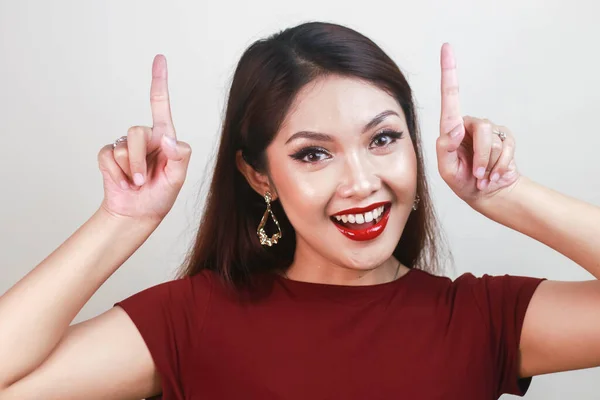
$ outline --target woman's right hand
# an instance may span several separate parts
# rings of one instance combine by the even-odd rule
[[[191,147],[185,142],[177,141],[171,115],[168,90],[166,58],[162,55],[157,55],[154,59],[152,70],[152,80],[150,94],[150,100],[153,122],[153,127],[135,126],[130,128],[127,133],[127,140],[118,144],[114,149],[112,144],[103,147],[98,154],[99,168],[104,180],[104,197],[101,207],[114,216],[146,220],[161,221],[171,209],[184,182],[191,154]]]

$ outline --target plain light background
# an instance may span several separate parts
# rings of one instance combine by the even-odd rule
[[[489,118],[512,129],[517,141],[516,161],[523,175],[566,194],[596,204],[600,203],[598,111],[600,100],[599,26],[596,20],[600,7],[595,1],[416,1],[362,2],[307,0],[300,3],[264,0],[250,2],[118,1],[93,2],[0,0],[0,130],[2,142],[0,177],[0,234],[1,242],[0,294],[6,291],[64,241],[97,210],[104,194],[96,156],[102,146],[125,134],[131,125],[151,125],[149,102],[151,64],[155,53],[165,54],[168,61],[172,111],[179,139],[190,143],[194,150],[186,183],[173,209],[153,235],[98,291],[76,317],[74,324],[108,310],[113,303],[145,288],[171,279],[191,242],[203,203],[203,181],[208,177],[232,73],[243,50],[255,40],[301,22],[319,20],[348,25],[374,40],[399,64],[416,93],[428,174],[440,219],[454,255],[455,269],[446,273],[453,278],[464,272],[536,276],[559,280],[594,279],[586,270],[544,245],[483,217],[457,198],[438,175],[435,154],[440,108],[439,81],[439,52],[443,41],[451,42],[457,55],[463,114]],[[526,399],[598,399],[600,368],[535,377]]]

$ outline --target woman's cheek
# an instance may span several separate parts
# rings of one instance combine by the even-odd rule
[[[311,165],[278,157],[279,153],[275,153],[270,160],[271,177],[282,206],[291,222],[302,225],[304,221],[311,220],[314,224],[314,217],[321,218],[326,212],[326,208],[335,193],[335,178],[336,174],[334,165],[325,164],[316,167]]]
[[[331,171],[320,170],[307,174],[298,175],[293,178],[288,183],[294,187],[290,191],[294,197],[295,201],[302,204],[304,208],[308,208],[315,209],[319,208],[323,209],[331,200],[335,195],[337,182],[340,180],[336,179],[336,175],[331,173]],[[315,213],[317,210],[313,210]]]
[[[386,185],[392,188],[398,196],[403,197],[412,198],[412,192],[416,190],[417,176],[417,163],[416,156],[413,151],[399,153],[394,157],[384,157],[379,160],[377,168],[381,172],[381,176]]]

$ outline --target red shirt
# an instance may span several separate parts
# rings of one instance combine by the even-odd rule
[[[532,378],[518,379],[519,339],[525,312],[536,287],[544,278],[505,275],[476,277],[468,272],[454,280],[413,269],[396,281],[368,286],[341,286],[293,281],[276,275],[265,276],[258,289],[238,296],[224,286],[213,272],[205,271],[195,276],[166,282],[141,291],[118,303],[130,316],[147,344],[162,380],[163,400],[204,399],[337,399],[420,399],[496,399],[505,393],[525,395]]]

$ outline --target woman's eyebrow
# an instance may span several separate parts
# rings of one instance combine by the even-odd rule
[[[379,124],[386,118],[391,115],[395,115],[399,117],[398,113],[392,110],[386,110],[376,116],[368,123],[367,123],[363,129],[362,133],[364,133],[370,130]]]
[[[302,138],[310,139],[320,141],[328,142],[332,142],[333,140],[332,136],[323,133],[307,131],[300,131],[293,134],[285,143],[286,145],[294,140]],[[363,127],[362,134],[370,130],[374,127],[381,123],[384,119],[391,115],[399,116],[398,113],[392,110],[387,110],[382,112],[376,116]]]

